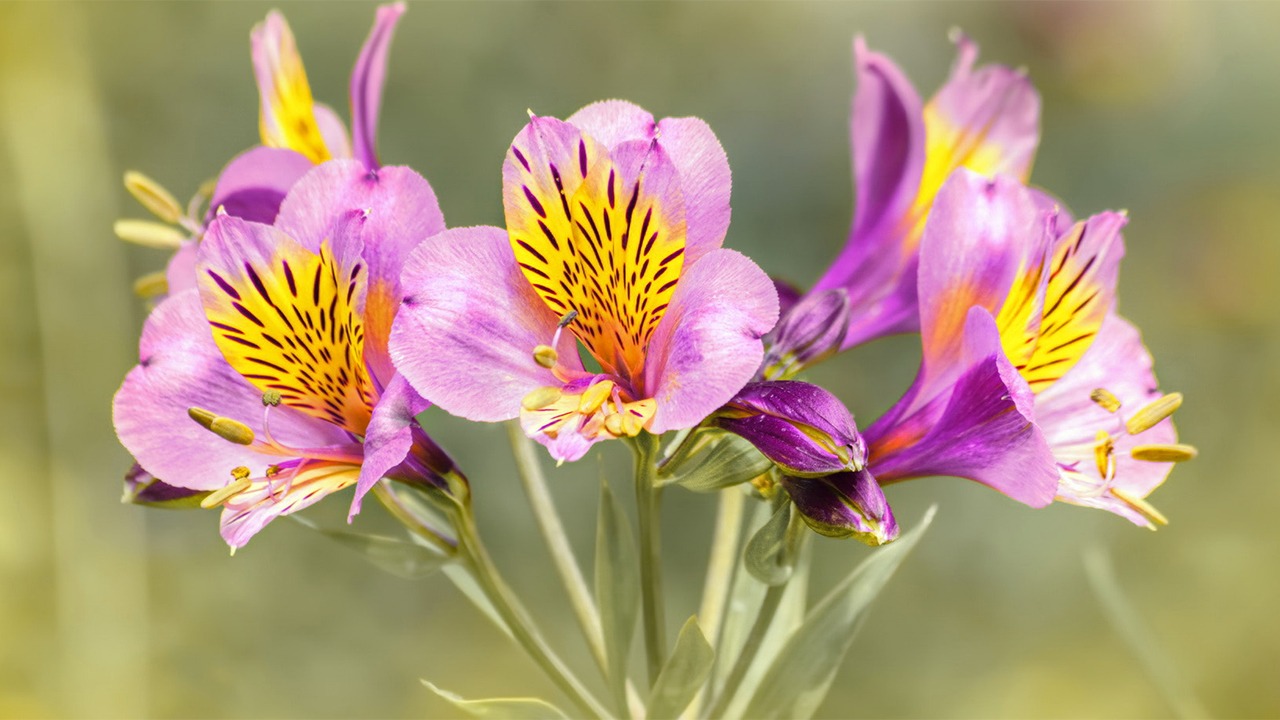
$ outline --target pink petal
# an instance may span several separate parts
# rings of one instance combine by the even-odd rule
[[[401,375],[396,374],[383,392],[375,407],[365,435],[364,448],[364,457],[349,515],[349,520],[360,512],[362,500],[366,493],[393,468],[402,463],[410,451],[414,438],[413,429],[416,425],[416,416],[426,410],[429,405],[409,384]]]
[[[718,248],[686,267],[670,304],[651,340],[646,362],[645,389],[657,402],[657,410],[649,430],[657,434],[670,430],[692,427],[727,402],[753,377],[763,358],[762,336],[775,325],[778,315],[778,299],[771,280],[751,260],[735,251]]]
[[[387,66],[387,58],[396,25],[406,9],[404,1],[380,6],[377,11],[374,25],[362,49],[352,74],[350,88],[350,100],[352,111],[354,157],[370,169],[380,167],[376,152],[376,136]]]
[[[522,398],[537,387],[563,384],[552,372],[535,363],[531,354],[537,345],[551,343],[558,319],[537,296],[517,266],[505,231],[491,227],[451,229],[423,243],[409,258],[403,276],[405,295],[391,333],[390,350],[396,368],[421,395],[450,413],[478,421],[498,421],[518,416]],[[557,348],[562,368],[581,370],[574,336],[565,331]]]

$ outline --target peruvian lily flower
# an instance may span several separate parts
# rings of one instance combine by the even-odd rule
[[[771,281],[755,264],[737,252],[720,248],[729,222],[730,169],[720,143],[703,121],[693,118],[656,120],[637,106],[615,100],[590,105],[565,121],[535,116],[515,138],[502,169],[507,230],[486,227],[450,230],[424,243],[411,255],[402,279],[407,292],[392,333],[391,350],[397,368],[420,394],[451,413],[479,422],[520,418],[524,429],[561,461],[578,459],[597,441],[692,427],[730,400],[758,369],[763,353],[761,338],[777,321],[777,297]],[[580,358],[578,344],[594,366],[588,370]]]
[[[196,265],[199,287],[173,294],[154,310],[143,329],[139,364],[128,374],[114,401],[114,419],[119,438],[145,472],[171,486],[209,493],[200,503],[205,507],[222,506],[222,535],[232,548],[241,547],[272,518],[298,510],[354,484],[353,516],[365,492],[384,476],[408,482],[442,485],[458,476],[449,459],[413,421],[427,405],[390,366],[386,343],[392,315],[400,300],[399,269],[414,244],[443,228],[443,220],[428,182],[407,168],[366,169],[359,161],[330,161],[307,174],[286,197],[274,227],[224,214],[214,219],[199,246]]]
[[[350,135],[334,109],[314,101],[293,34],[282,14],[274,10],[251,32],[251,52],[260,98],[260,134],[262,144],[238,155],[228,163],[207,195],[192,203],[186,215],[171,220],[180,226],[165,235],[164,247],[176,250],[165,272],[167,291],[173,294],[195,286],[195,269],[198,240],[217,211],[247,220],[272,224],[288,191],[315,165],[331,159],[354,158],[371,170],[380,167],[376,152],[376,132],[392,35],[406,7],[402,2],[378,7],[372,31],[361,50],[352,73],[349,92],[353,129]],[[207,212],[201,217],[195,214],[207,197]]]
[[[1147,356],[1130,325],[1112,316],[1118,267],[1123,251],[1124,214],[1105,212],[1072,224],[1057,209],[1046,210],[1043,197],[1004,177],[991,180],[961,169],[944,185],[925,231],[920,256],[919,283],[923,360],[915,383],[901,401],[866,431],[871,466],[882,483],[929,475],[950,475],[975,479],[1031,506],[1043,506],[1055,499],[1106,508],[1136,520],[1149,516],[1143,498],[1167,473],[1167,463],[1159,463],[1118,481],[1119,473],[1133,468],[1133,461],[1181,459],[1194,451],[1168,443],[1171,427],[1165,420],[1181,398],[1159,399]],[[1127,423],[1114,414],[1122,407],[1137,410]],[[1139,447],[1129,436],[1146,434],[1153,443]],[[1129,460],[1116,460],[1116,448],[1132,450]]]
[[[771,337],[770,362],[765,369],[766,378],[785,378],[834,351],[846,349],[885,335],[919,330],[916,283],[919,248],[926,221],[940,187],[956,168],[965,168],[991,178],[999,173],[1026,181],[1038,141],[1039,97],[1023,73],[1001,66],[975,67],[979,48],[963,34],[956,39],[959,54],[948,80],[928,104],[922,104],[919,95],[896,65],[885,56],[869,51],[860,37],[855,40],[854,55],[857,90],[852,102],[851,137],[856,194],[853,226],[843,250],[806,297],[819,299],[816,303],[802,301],[790,309],[779,325],[783,328],[811,325],[807,333]],[[805,344],[794,346],[797,337]]]

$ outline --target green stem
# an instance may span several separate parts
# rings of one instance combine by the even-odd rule
[[[745,497],[740,487],[731,487],[720,491],[716,520],[699,614],[699,623],[704,630],[706,639],[713,647],[717,647],[732,581],[745,505]],[[705,689],[699,691],[686,714],[690,717],[698,717],[706,696]]]
[[[607,672],[607,659],[600,618],[590,592],[574,555],[551,497],[532,442],[524,433],[518,423],[513,421],[507,427],[519,476],[529,501],[534,516],[568,596],[581,629],[600,670]]]
[[[756,618],[732,669],[715,701],[707,714],[708,717],[722,717],[733,699],[743,679],[750,668],[762,643],[773,621],[787,587],[789,583],[782,583],[777,585],[769,586]]]
[[[662,585],[660,531],[660,511],[661,489],[655,486],[659,438],[646,432],[637,437],[633,445],[636,463],[635,478],[639,532],[639,544],[645,647],[649,682],[652,687],[663,666],[666,657],[664,607]]]
[[[515,638],[546,674],[575,705],[581,713],[593,717],[610,718],[608,710],[591,694],[556,655],[536,628],[530,617],[501,576],[480,539],[469,509],[461,509],[454,514],[459,536],[459,556],[471,570],[474,576]]]

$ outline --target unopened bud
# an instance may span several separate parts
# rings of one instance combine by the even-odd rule
[[[797,476],[819,476],[844,471],[855,472],[863,468],[866,460],[866,446],[848,409],[832,394],[818,386],[796,381],[767,381],[747,384],[715,418],[717,425],[750,441],[767,457],[789,474]]]
[[[550,369],[555,366],[558,359],[558,354],[556,350],[548,345],[537,345],[533,352],[533,357],[535,361],[539,366]]]
[[[897,538],[900,529],[878,483],[868,470],[856,472],[842,472],[822,477],[800,478],[783,475],[780,482],[804,520],[814,531],[829,537],[846,538],[851,537],[871,546],[882,545]]]
[[[130,219],[121,219],[114,222],[113,229],[116,235],[122,240],[146,247],[170,250],[179,248],[188,237],[180,230],[172,226],[148,220]]]
[[[1136,412],[1126,423],[1126,428],[1130,435],[1137,435],[1149,429],[1170,416],[1182,405],[1183,396],[1179,393],[1171,393],[1151,402]]]
[[[847,333],[850,317],[848,294],[842,287],[803,297],[780,321],[767,344],[769,349],[763,364],[765,378],[771,379],[785,379],[793,376],[804,367],[816,363],[838,351]]]
[[[149,177],[137,171],[127,171],[124,176],[124,185],[129,192],[140,204],[157,217],[168,223],[177,223],[182,216],[182,209],[175,198],[165,189]]]

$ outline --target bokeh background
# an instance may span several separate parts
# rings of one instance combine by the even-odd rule
[[[432,180],[451,226],[501,222],[500,164],[528,109],[563,117],[593,100],[621,96],[662,115],[701,115],[719,133],[734,171],[734,217],[728,241],[775,275],[811,283],[844,240],[851,212],[847,114],[852,87],[850,48],[855,33],[898,60],[926,97],[941,83],[954,56],[947,29],[958,25],[982,43],[983,59],[1026,67],[1044,97],[1043,138],[1033,177],[1081,214],[1110,207],[1130,210],[1120,306],[1144,331],[1165,389],[1186,393],[1179,428],[1202,452],[1151,498],[1173,523],[1155,534],[1110,516],[1069,506],[1032,511],[976,485],[945,478],[894,486],[889,498],[906,524],[938,502],[936,525],[880,599],[820,713],[828,717],[1162,717],[1173,710],[1107,621],[1084,577],[1081,554],[1095,545],[1111,553],[1122,585],[1182,681],[1211,714],[1230,717],[1280,716],[1280,533],[1276,455],[1280,400],[1280,79],[1280,5],[1267,3],[1063,4],[868,3],[612,4],[441,3],[412,5],[396,36],[380,134],[383,160],[411,165]],[[129,461],[110,429],[109,399],[133,361],[145,307],[129,291],[133,278],[162,266],[164,255],[115,241],[111,221],[143,214],[120,186],[124,169],[141,169],[184,197],[256,138],[256,103],[247,34],[271,7],[265,3],[0,4],[0,598],[0,717],[435,717],[455,714],[417,682],[422,677],[467,696],[555,694],[536,669],[441,578],[402,581],[294,523],[277,522],[232,559],[217,536],[214,513],[147,510],[118,503],[121,476]],[[499,560],[571,661],[593,676],[512,473],[503,430],[428,413],[426,421],[473,477],[480,519]],[[348,72],[373,17],[372,4],[285,5],[318,98],[345,110]],[[842,356],[812,373],[869,422],[905,389],[918,362],[913,340],[896,337]],[[713,509],[712,500],[676,489],[665,502],[671,628],[695,608]],[[590,461],[553,472],[552,482],[582,557],[590,557],[598,467]],[[870,551],[852,542],[817,542],[816,589],[829,586]],[[603,468],[620,472],[625,449],[608,447]],[[317,513],[322,522],[339,522],[339,500]]]

